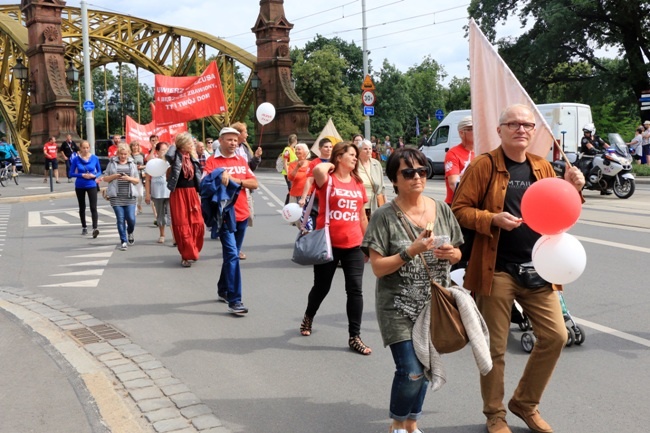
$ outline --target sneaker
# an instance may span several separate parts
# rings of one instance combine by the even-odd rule
[[[68,178],[68,183],[71,183],[72,181],[72,179],[70,178]]]
[[[228,303],[227,296],[226,294],[217,294],[217,301],[219,302]]]
[[[244,304],[240,302],[234,304],[230,304],[228,308],[228,312],[235,314],[244,314],[248,313],[248,308],[244,306]]]
[[[82,231],[81,236],[82,234],[84,236],[88,234],[87,228],[82,228]]]
[[[12,173],[12,177],[17,177],[18,175],[18,173]]]
[[[123,251],[126,251],[128,248],[127,244],[128,243],[124,242],[122,244],[121,242],[121,247],[119,248]]]
[[[96,228],[94,228],[92,234],[92,236],[93,238],[97,238],[99,234],[99,230]]]
[[[133,245],[135,241],[134,242],[134,238],[133,233],[129,233],[128,236],[128,241],[129,245]]]

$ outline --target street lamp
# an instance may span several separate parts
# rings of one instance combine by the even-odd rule
[[[75,68],[75,67],[72,61],[69,61],[69,66],[66,70],[66,77],[67,81],[71,83],[75,83],[79,82],[79,70]]]
[[[17,58],[16,63],[13,68],[11,68],[14,78],[20,81],[21,88],[23,88],[25,82],[28,78],[28,69],[23,63],[23,58]]]
[[[258,76],[256,72],[254,70],[252,78],[250,79],[251,87],[254,91],[255,90],[259,89],[261,84],[261,80]]]

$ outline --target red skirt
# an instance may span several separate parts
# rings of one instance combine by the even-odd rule
[[[202,215],[200,201],[198,194],[194,188],[176,188],[170,195],[170,207],[172,226],[172,230],[178,250],[183,260],[198,260],[200,252],[203,246],[205,227]]]

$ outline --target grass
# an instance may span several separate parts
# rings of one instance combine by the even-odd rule
[[[635,176],[650,176],[650,165],[633,164],[633,172]]]

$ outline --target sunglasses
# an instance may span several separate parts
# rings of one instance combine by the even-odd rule
[[[416,173],[417,173],[420,178],[426,178],[427,172],[428,174],[428,169],[425,167],[421,167],[419,168],[409,168],[403,169],[400,171],[404,179],[409,180],[414,178]]]

